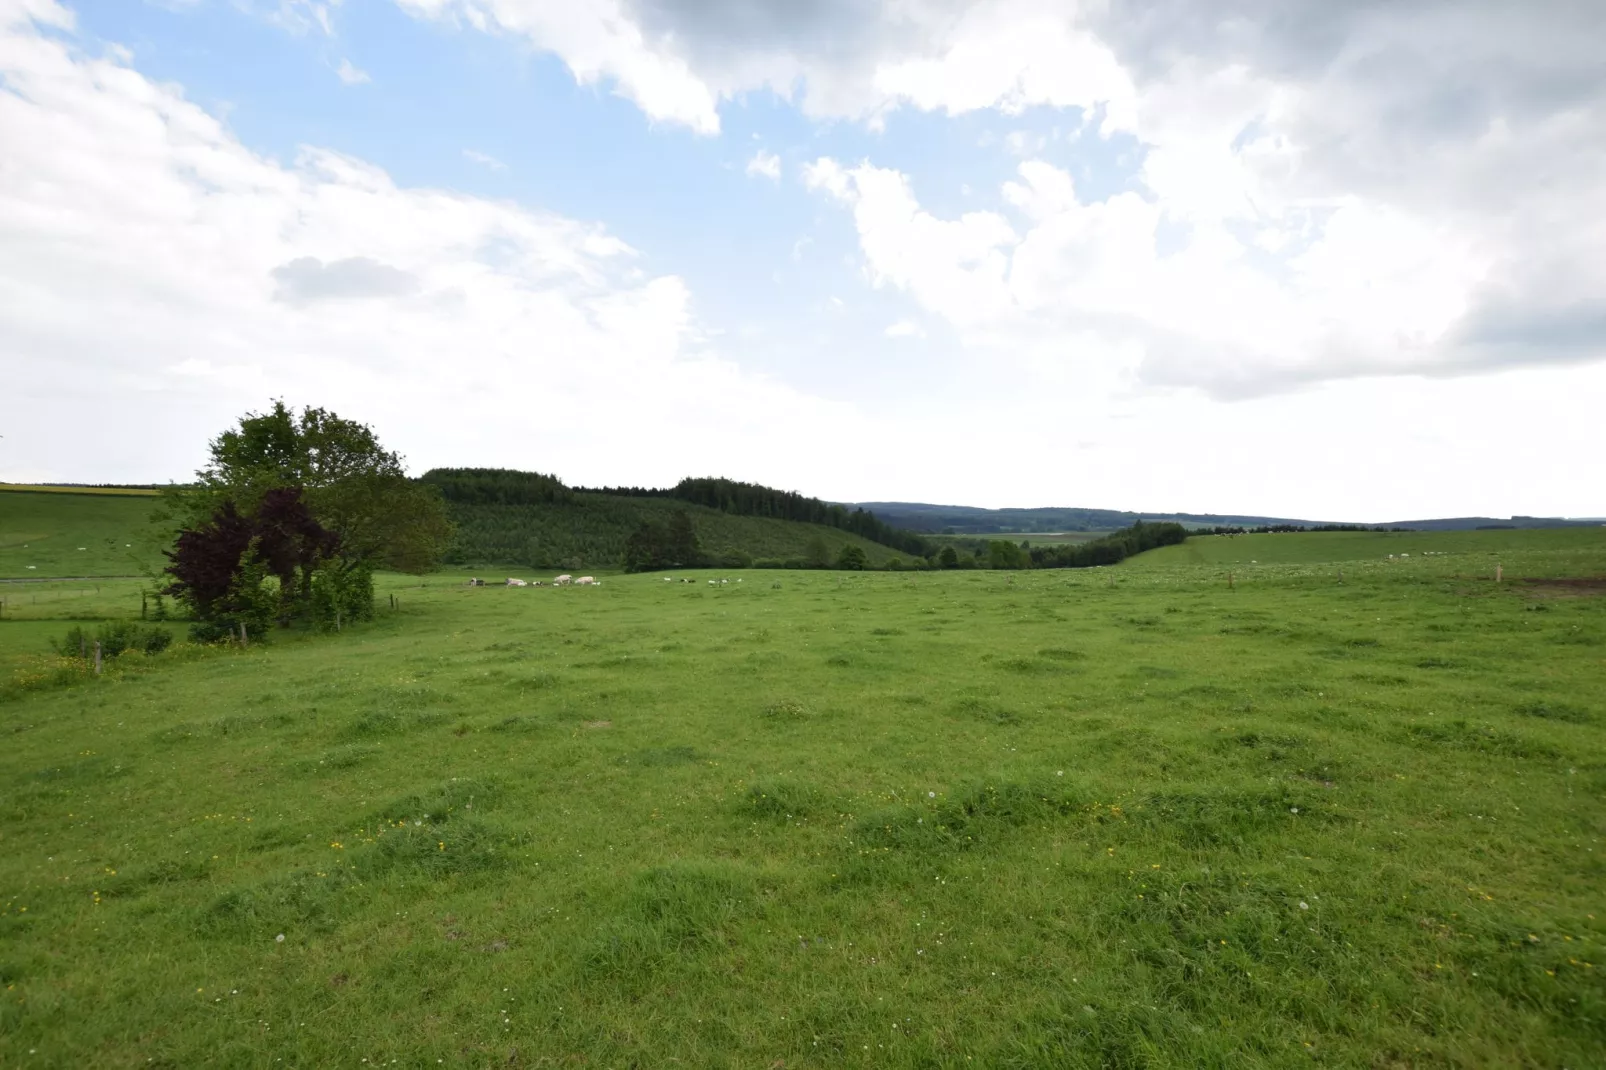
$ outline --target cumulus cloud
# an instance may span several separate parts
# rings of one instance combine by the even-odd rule
[[[7,451],[40,444],[24,470],[38,472],[41,459],[72,468],[74,447],[59,441],[59,418],[69,409],[84,426],[118,428],[136,411],[141,431],[111,451],[87,438],[72,475],[95,470],[110,479],[184,475],[198,460],[199,447],[232,418],[274,396],[318,404],[376,423],[402,451],[425,464],[493,458],[600,483],[631,471],[637,479],[672,482],[690,472],[745,469],[748,478],[786,479],[785,459],[762,471],[782,440],[855,417],[852,411],[744,372],[712,349],[694,315],[690,291],[678,276],[644,272],[632,247],[599,226],[445,190],[404,187],[372,164],[327,149],[307,148],[289,165],[253,153],[207,111],[112,56],[89,55],[60,33],[43,33],[29,16],[69,27],[63,8],[30,0],[0,8],[0,143],[9,146],[0,175],[0,337],[5,339]],[[675,442],[644,461],[639,441]],[[709,420],[706,400],[720,398],[720,420]]]
[[[869,282],[902,290],[982,344],[1082,331],[1137,348],[1136,380],[1156,386],[1198,386],[1231,396],[1334,376],[1452,371],[1473,359],[1460,344],[1462,326],[1488,268],[1475,246],[1456,232],[1434,228],[1395,209],[1359,202],[1336,206],[1297,251],[1273,260],[1218,221],[1198,222],[1179,249],[1162,253],[1156,241],[1166,214],[1160,204],[1133,192],[1090,203],[1079,198],[1070,174],[1043,161],[1026,161],[999,192],[1023,222],[1018,231],[1002,213],[978,212],[942,220],[921,208],[904,174],[865,163],[848,169],[826,157],[808,167],[810,183],[852,208]]]
[[[274,268],[271,273],[278,284],[274,299],[291,304],[303,305],[326,300],[404,296],[420,290],[419,280],[411,274],[367,257],[352,257],[326,263],[316,257],[302,256]]]
[[[862,4],[839,0],[615,0],[581,15],[551,0],[397,0],[412,11],[520,36],[565,58],[582,81],[609,78],[650,116],[714,132],[719,101],[767,88],[817,117],[881,122],[898,108],[947,113],[1070,108],[1096,136],[1130,135],[1140,161],[1134,186],[1106,207],[1079,200],[1056,210],[1030,179],[1021,211],[1045,212],[1015,246],[1007,218],[992,212],[943,221],[914,206],[904,178],[859,170],[852,199],[872,282],[925,289],[978,280],[975,298],[948,306],[951,315],[970,322],[997,318],[1008,259],[1010,303],[1040,318],[1121,324],[1118,338],[1140,338],[1148,380],[1250,392],[1313,378],[1386,372],[1471,370],[1513,363],[1593,359],[1605,352],[1606,259],[1606,82],[1597,43],[1606,37],[1606,5],[1567,2],[1521,5],[1434,0],[1334,4],[1318,0],[1144,0],[1128,5],[1056,0],[915,0]],[[1126,273],[1092,276],[1067,257],[1090,255]],[[1044,148],[1021,131],[1005,147],[1029,160]],[[932,244],[953,244],[954,264],[923,264]],[[839,196],[842,177],[818,172],[814,184]]]
[[[418,16],[466,24],[480,30],[494,30],[518,36],[562,58],[579,84],[595,84],[605,79],[611,81],[618,93],[637,104],[651,118],[685,126],[701,134],[718,133],[717,91],[692,71],[687,61],[675,49],[649,39],[622,0],[592,0],[581,4],[536,0],[396,0],[402,8]]]
[[[778,181],[781,176],[781,161],[777,155],[760,149],[748,161],[745,168],[745,173],[749,176],[761,176]]]
[[[350,85],[365,84],[371,81],[369,74],[352,64],[350,60],[343,58],[336,72],[338,77],[343,84]]]

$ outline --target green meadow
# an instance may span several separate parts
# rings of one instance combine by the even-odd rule
[[[0,578],[134,576],[163,562],[150,518],[157,503],[154,492],[99,491],[76,488],[20,490],[0,484]]]
[[[1353,533],[1196,538],[1107,569],[864,573],[734,571],[606,577],[597,589],[466,587],[461,573],[382,578],[378,619],[336,635],[286,634],[252,645],[122,655],[98,679],[48,655],[48,641],[80,617],[138,615],[137,581],[39,585],[32,602],[12,598],[0,630],[0,879],[0,1066],[915,1067],[1596,1067],[1606,1051],[1606,740],[1606,601],[1599,586],[1565,581],[1606,575],[1606,531]]]

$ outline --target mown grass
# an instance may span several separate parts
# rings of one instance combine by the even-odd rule
[[[1600,852],[1606,776],[1606,600],[1483,578],[1484,532],[1477,548],[1435,556],[1345,565],[1345,581],[1312,560],[1240,571],[1230,591],[1219,566],[1140,558],[1114,570],[895,574],[753,573],[722,588],[613,576],[597,590],[463,588],[458,577],[387,581],[380,620],[337,637],[284,638],[249,650],[174,651],[91,680],[11,694],[0,714],[0,1065],[866,1066],[1596,1066],[1606,1037]],[[1498,532],[1507,577],[1606,573],[1606,541]],[[0,625],[0,647],[38,638],[27,623]]]

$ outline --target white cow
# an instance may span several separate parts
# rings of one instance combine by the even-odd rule
[[[524,587],[528,585],[527,582],[521,579],[513,578],[508,578],[506,585],[512,587]]]
[[[673,582],[673,579],[670,577],[664,577],[664,582]]]
[[[597,581],[592,576],[584,576],[573,582],[579,585],[594,585]]]
[[[569,585],[572,581],[572,576],[567,574],[557,576],[553,582],[555,586]]]

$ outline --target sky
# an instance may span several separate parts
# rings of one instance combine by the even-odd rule
[[[218,431],[278,398],[367,422],[419,472],[440,465],[547,471],[574,485],[668,485],[687,475],[723,475],[837,500],[1233,513],[1366,522],[1459,515],[1606,516],[1606,60],[1606,6],[1594,0],[1134,0],[0,0],[0,481],[163,482],[187,478]]]

